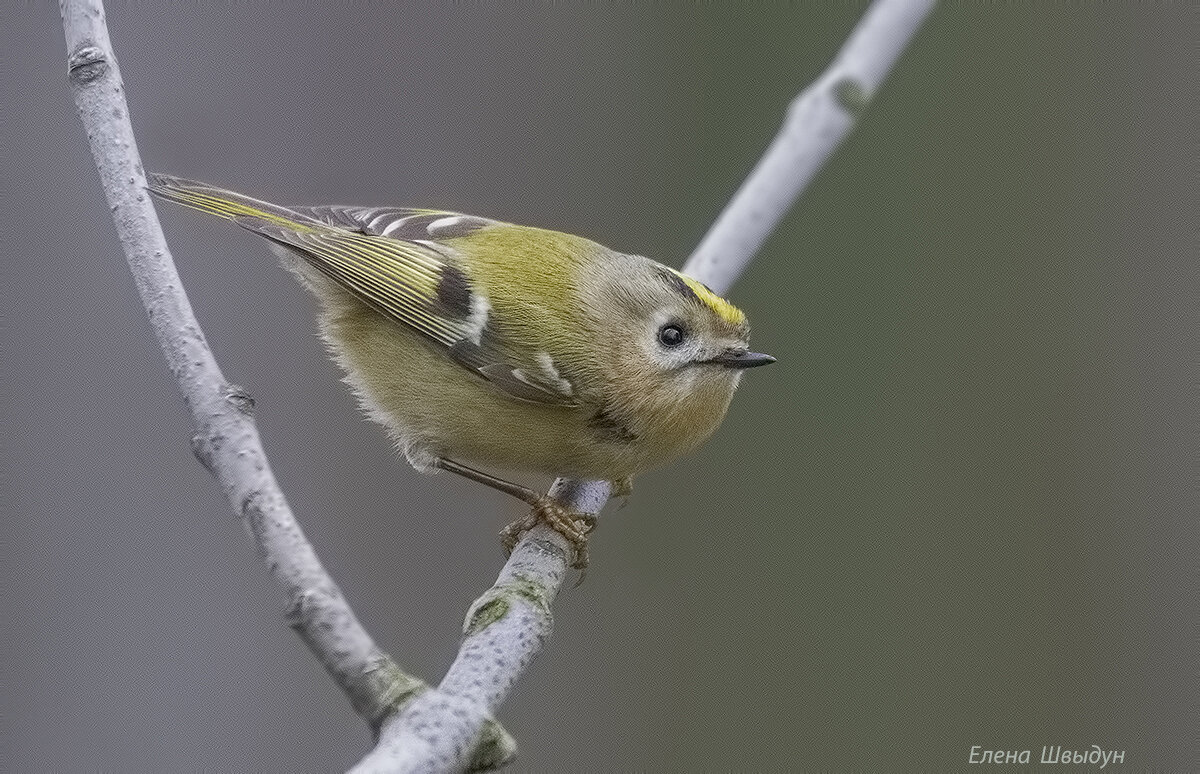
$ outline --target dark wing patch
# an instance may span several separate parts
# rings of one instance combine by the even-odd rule
[[[453,317],[469,317],[472,310],[472,295],[468,278],[461,270],[450,264],[444,264],[441,268],[436,294],[437,301],[446,314]]]

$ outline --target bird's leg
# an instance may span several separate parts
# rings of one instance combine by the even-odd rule
[[[436,458],[434,466],[459,475],[515,497],[530,505],[531,511],[508,525],[500,532],[503,548],[510,555],[521,535],[539,523],[545,523],[565,538],[575,552],[572,567],[582,570],[588,565],[587,537],[596,524],[596,516],[572,511],[553,498],[525,487],[444,458]]]

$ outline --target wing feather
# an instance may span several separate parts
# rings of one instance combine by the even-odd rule
[[[514,399],[557,405],[577,405],[571,382],[558,373],[547,354],[534,355],[529,363],[515,353],[525,351],[505,341],[492,317],[498,313],[481,291],[471,285],[457,248],[441,241],[468,234],[497,222],[451,212],[385,207],[283,207],[194,181],[151,173],[148,188],[159,196],[221,217],[288,248],[374,310],[444,348],[447,356]]]

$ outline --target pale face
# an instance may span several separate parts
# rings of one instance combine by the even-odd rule
[[[695,281],[665,267],[646,260],[638,293],[626,297],[626,310],[632,317],[632,331],[627,331],[622,348],[625,368],[634,368],[642,374],[644,388],[663,390],[677,400],[685,399],[692,392],[705,387],[733,391],[744,368],[773,361],[769,357],[750,353],[748,348],[749,326],[742,313]]]
[[[703,285],[663,265],[635,256],[616,255],[609,259],[606,272],[589,288],[597,338],[605,343],[598,348],[610,384],[620,391],[623,402],[633,405],[655,404],[661,407],[686,401],[702,392],[711,400],[731,394],[745,368],[773,362],[773,358],[748,351],[749,325],[742,313]]]
[[[715,325],[711,315],[699,308],[688,308],[692,305],[677,304],[672,307],[658,310],[651,316],[641,335],[640,347],[645,358],[664,371],[692,368],[726,368],[716,362],[725,352],[747,350],[749,337],[742,331],[734,332],[720,329],[728,326]]]

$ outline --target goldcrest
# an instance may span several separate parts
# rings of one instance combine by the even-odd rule
[[[531,515],[506,529],[505,542],[510,551],[519,533],[537,521],[547,521],[576,547],[575,567],[586,564],[585,541],[592,522],[533,492],[467,465],[613,482],[616,492],[628,493],[633,477],[693,449],[717,429],[745,369],[774,362],[773,357],[748,350],[749,323],[741,311],[692,278],[647,258],[620,253],[581,237],[451,212],[407,208],[338,206],[284,207],[195,181],[151,173],[148,188],[158,196],[221,217],[267,239],[282,261],[320,301],[320,331],[367,414],[384,426],[412,465],[420,471],[448,469],[520,497],[535,506]]]

